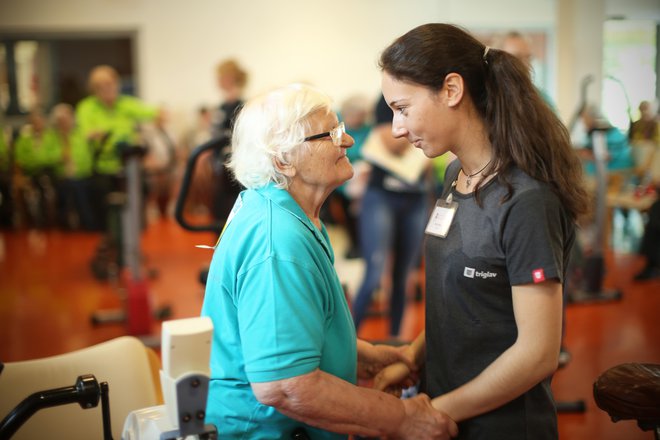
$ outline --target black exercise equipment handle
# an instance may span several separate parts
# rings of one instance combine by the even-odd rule
[[[20,427],[35,413],[41,409],[73,403],[77,403],[84,409],[96,407],[103,394],[102,387],[106,392],[106,396],[103,400],[104,439],[112,439],[110,426],[109,407],[107,399],[107,383],[105,382],[100,385],[93,375],[87,374],[78,377],[74,386],[58,388],[34,393],[23,400],[0,422],[0,440],[10,439]]]
[[[222,138],[214,139],[203,144],[197,147],[193,150],[188,158],[179,194],[175,208],[175,218],[184,229],[196,232],[212,232],[219,234],[222,230],[224,226],[224,222],[219,221],[206,225],[194,225],[189,223],[184,217],[185,202],[189,192],[193,174],[195,170],[196,164],[200,156],[205,152],[211,150],[215,150],[220,154],[222,150],[230,144],[230,139],[223,136]]]

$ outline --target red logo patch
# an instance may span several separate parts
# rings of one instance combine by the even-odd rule
[[[532,274],[534,283],[537,283],[545,281],[544,269],[537,269],[535,270],[533,270]]]

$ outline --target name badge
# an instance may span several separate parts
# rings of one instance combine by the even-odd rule
[[[436,203],[425,230],[425,233],[439,237],[444,238],[447,236],[449,230],[458,207],[458,203],[451,200],[451,196],[446,200],[438,200]]]

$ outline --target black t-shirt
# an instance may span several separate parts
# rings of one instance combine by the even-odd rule
[[[447,185],[442,197],[446,198],[449,191],[453,191],[453,199],[459,204],[446,239],[427,234],[425,245],[427,298],[426,317],[426,392],[433,397],[449,392],[474,378],[516,341],[517,329],[513,310],[511,286],[555,279],[563,282],[575,234],[574,226],[558,198],[548,186],[534,180],[516,168],[511,175],[514,192],[511,200],[500,202],[508,190],[494,178],[479,191],[483,207],[478,207],[473,194],[463,195]],[[519,439],[557,439],[555,407],[548,378],[520,397],[497,409],[459,424],[460,439],[514,440]],[[454,160],[447,169],[445,182],[454,182],[461,164]]]
[[[226,137],[231,138],[234,122],[237,115],[244,103],[241,99],[240,100],[224,102],[218,107],[212,118],[212,137],[215,138]]]

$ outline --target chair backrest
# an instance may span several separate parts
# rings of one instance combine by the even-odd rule
[[[108,382],[110,410],[113,438],[120,438],[126,417],[131,411],[160,404],[162,400],[158,375],[159,365],[152,365],[159,362],[157,355],[137,338],[130,336],[124,336],[80,350],[52,357],[26,361],[6,363],[0,377],[0,420],[7,416],[23,399],[36,392],[73,385],[77,377],[84,374],[93,374],[99,382]],[[83,410],[77,403],[43,409],[34,414],[13,436],[13,440],[44,438],[73,439],[103,439],[101,405],[95,408]]]

